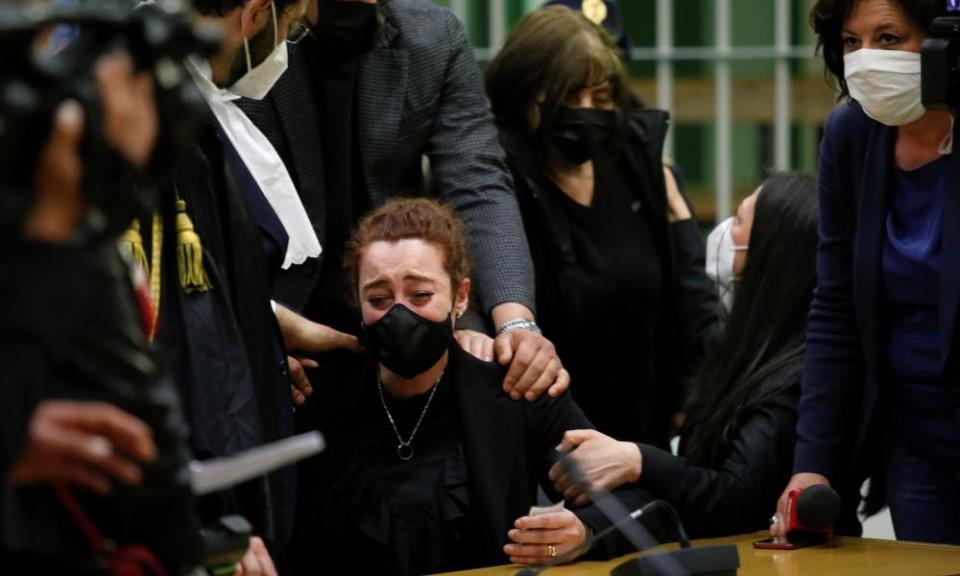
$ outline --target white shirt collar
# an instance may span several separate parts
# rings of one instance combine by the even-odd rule
[[[212,72],[208,61],[190,56],[185,64],[196,84],[204,96],[216,120],[243,162],[285,229],[289,239],[282,268],[287,269],[291,266],[319,256],[321,252],[321,246],[291,177],[278,153],[266,137],[235,103],[241,97],[227,89],[216,86],[212,80]]]

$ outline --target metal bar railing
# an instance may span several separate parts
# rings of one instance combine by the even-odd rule
[[[730,0],[715,0],[715,48],[719,57],[715,63],[715,176],[716,218],[718,222],[728,217],[731,211],[733,178],[732,173],[732,82],[731,61],[727,56],[731,51],[731,13]]]

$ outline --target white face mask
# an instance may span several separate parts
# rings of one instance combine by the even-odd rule
[[[890,50],[860,49],[845,55],[844,60],[845,77],[851,97],[858,102],[869,117],[888,126],[901,126],[917,120],[926,112],[922,104],[921,83],[921,54],[913,52]]]
[[[748,251],[748,246],[736,246],[731,234],[733,221],[732,216],[721,223],[708,235],[706,249],[706,274],[716,283],[721,303],[727,313],[731,310],[733,303],[733,295],[735,283],[738,279],[734,272],[734,263],[736,251]]]
[[[240,96],[255,100],[263,100],[286,70],[288,65],[288,55],[286,41],[279,38],[275,3],[271,3],[275,46],[273,51],[260,63],[255,68],[251,64],[251,57],[248,40],[244,37],[244,46],[247,68],[247,72],[229,88],[230,91]]]

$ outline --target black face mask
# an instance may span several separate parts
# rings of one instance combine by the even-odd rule
[[[409,379],[424,372],[436,363],[448,349],[452,338],[453,331],[449,315],[444,321],[436,322],[423,318],[401,304],[395,304],[382,318],[372,324],[364,326],[364,345],[376,354],[379,361],[387,368],[405,379]]]
[[[570,165],[577,166],[613,150],[620,134],[620,125],[617,112],[590,108],[577,108],[561,106],[555,119],[553,129],[549,136],[552,143],[560,154],[562,160]]]
[[[351,55],[360,55],[368,53],[373,49],[380,26],[377,4],[339,0],[318,0],[318,17],[314,30],[319,40],[340,53]]]

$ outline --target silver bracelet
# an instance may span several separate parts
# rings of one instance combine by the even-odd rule
[[[525,329],[540,334],[541,330],[535,321],[522,318],[517,318],[504,323],[497,331],[497,336],[517,329]]]

